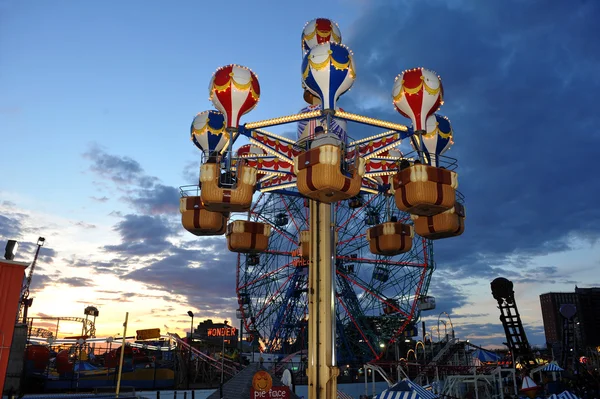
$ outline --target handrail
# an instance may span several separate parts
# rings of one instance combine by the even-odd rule
[[[208,355],[193,347],[189,344],[181,339],[173,335],[169,334],[171,338],[183,347],[190,351],[197,356],[205,361],[213,367],[217,368],[220,372],[221,370],[230,376],[234,376],[238,372],[238,368],[228,363],[233,363],[230,359],[222,359],[217,360]],[[225,361],[223,360],[227,360],[227,363]]]

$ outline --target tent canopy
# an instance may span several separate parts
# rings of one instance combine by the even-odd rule
[[[478,349],[472,353],[472,356],[478,360],[483,363],[488,362],[498,362],[501,358],[502,357],[498,355],[493,352],[485,350],[479,349]]]
[[[426,390],[421,386],[407,379],[399,382],[393,386],[385,390],[375,397],[374,399],[434,399],[438,396],[431,392]]]

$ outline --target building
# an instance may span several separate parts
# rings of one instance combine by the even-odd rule
[[[575,287],[575,292],[547,293],[540,295],[540,301],[546,341],[548,346],[552,346],[561,342],[562,338],[563,322],[564,318],[560,312],[561,305],[572,304],[576,306],[577,310],[574,320],[576,325],[575,332],[575,336],[580,347],[600,346],[600,334],[596,333],[600,330],[600,288],[579,288]]]
[[[595,347],[600,346],[600,287],[590,288],[576,288],[575,291],[578,297],[578,309],[580,309],[580,315],[579,319],[580,323],[580,329],[582,333],[583,339],[586,347]]]

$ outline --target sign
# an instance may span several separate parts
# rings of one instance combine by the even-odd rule
[[[210,337],[230,337],[237,336],[237,329],[234,327],[225,327],[223,328],[209,328],[207,331],[207,335]]]
[[[253,386],[250,391],[250,395],[251,399],[290,399],[290,389],[286,386],[276,386],[278,387],[273,387],[267,391],[263,391],[255,390]]]
[[[272,378],[270,374],[266,371],[260,370],[254,374],[252,381],[252,388],[257,391],[263,392],[271,390],[272,385]]]
[[[155,328],[153,329],[137,330],[136,333],[136,340],[145,340],[156,339],[160,338],[160,330],[159,328]]]

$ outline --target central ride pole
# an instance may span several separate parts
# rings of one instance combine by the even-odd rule
[[[308,381],[309,385],[308,389],[309,399],[335,399],[337,395],[337,378],[339,371],[336,365],[335,339],[336,335],[335,302],[335,226],[333,222],[332,205],[310,200],[310,240],[309,289],[309,306]]]

